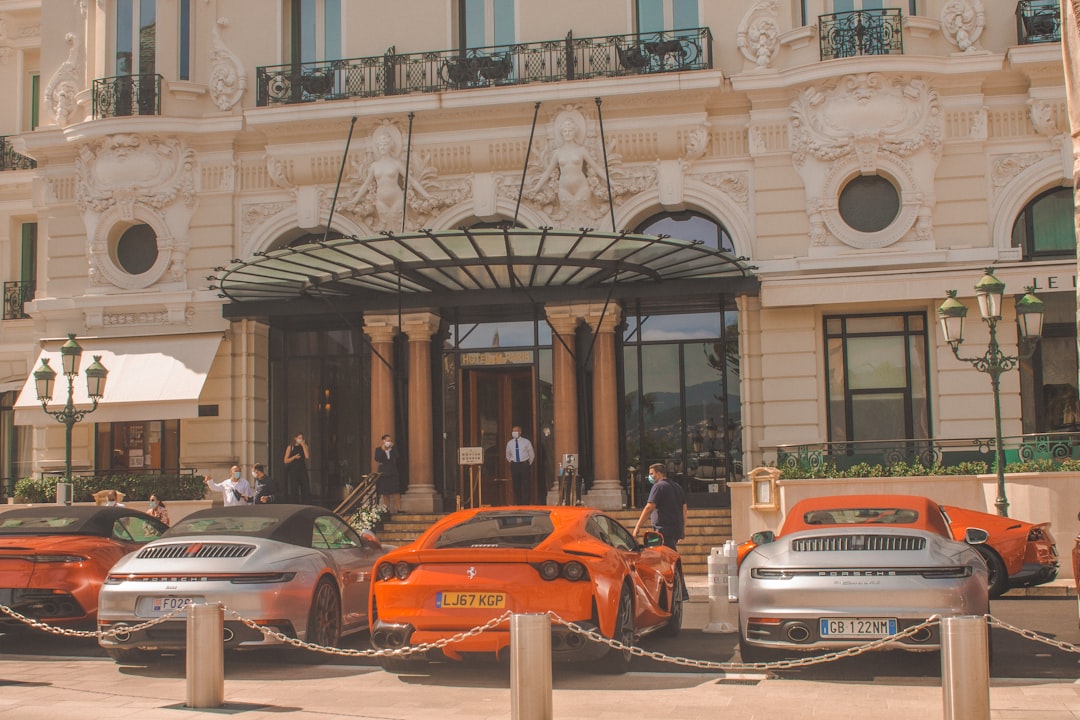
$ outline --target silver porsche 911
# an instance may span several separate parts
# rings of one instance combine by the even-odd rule
[[[801,501],[791,508],[778,534],[760,532],[740,548],[739,597],[740,643],[744,662],[760,662],[798,651],[831,650],[854,646],[892,635],[921,623],[931,616],[984,615],[989,609],[986,561],[971,545],[986,542],[987,532],[971,527],[966,542],[954,541],[939,507],[929,499],[914,496],[864,495],[820,497]],[[941,646],[936,624],[887,645],[908,650],[936,650]]]
[[[99,596],[98,627],[101,631],[139,624],[184,608],[191,603],[219,602],[248,619],[304,641],[334,646],[342,635],[367,629],[368,596],[373,563],[390,548],[383,548],[372,533],[358,533],[337,515],[321,508],[302,505],[267,504],[212,508],[194,512],[175,524],[161,538],[124,557],[109,571]],[[101,638],[100,644],[116,662],[144,662],[162,651],[184,649],[186,642],[186,617],[182,611],[173,618],[140,631]],[[227,613],[225,617],[225,648],[243,648],[274,643]]]

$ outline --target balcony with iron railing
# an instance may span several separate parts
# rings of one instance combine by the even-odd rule
[[[3,320],[23,319],[31,317],[24,312],[25,303],[34,299],[35,287],[33,282],[7,281],[3,285]]]
[[[380,56],[262,67],[257,68],[257,105],[261,106],[444,91],[607,77],[615,77],[709,69],[713,67],[711,32],[707,27],[668,32],[576,38],[570,33],[558,40],[453,50],[398,54],[393,47]]]
[[[821,60],[868,55],[890,55],[903,54],[902,12],[895,8],[882,9],[849,11],[819,16],[819,39]]]
[[[15,151],[8,136],[0,136],[0,171],[33,169],[36,168],[36,161]]]
[[[959,471],[973,463],[985,463],[985,472],[993,472],[995,460],[994,438],[925,439],[831,442],[776,446],[776,465],[782,469],[793,470],[798,469],[816,473],[831,467],[844,473],[858,466],[869,468],[879,465],[886,474],[917,466],[924,468],[953,468]],[[1036,463],[1042,461],[1080,460],[1080,432],[1060,432],[1006,437],[1002,442],[1006,463]]]
[[[162,76],[149,74],[143,75],[124,75],[94,79],[92,93],[93,118],[98,119],[142,115],[160,116],[161,111],[160,104]]]
[[[1017,28],[1017,42],[1022,45],[1044,43],[1053,43],[1061,41],[1061,8],[1057,0],[1020,0],[1017,4],[1016,10]]]

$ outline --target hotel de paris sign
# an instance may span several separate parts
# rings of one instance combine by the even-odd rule
[[[488,366],[521,365],[532,364],[534,360],[534,353],[530,350],[516,350],[512,351],[494,351],[463,353],[459,356],[459,366]]]

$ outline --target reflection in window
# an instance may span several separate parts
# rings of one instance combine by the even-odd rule
[[[929,438],[930,421],[927,394],[928,385],[926,320],[922,312],[892,315],[825,317],[826,343],[827,409],[830,441],[918,439]]]
[[[1031,259],[1041,257],[1071,257],[1076,255],[1076,245],[1074,200],[1071,188],[1059,187],[1043,193],[1030,202],[1019,215],[1012,229],[1012,246],[1022,248],[1024,259]]]
[[[536,343],[535,331],[537,323],[530,321],[522,322],[504,322],[469,324],[459,324],[454,327],[452,339],[457,347],[463,349],[519,347],[533,347]],[[548,338],[551,331],[548,327]]]
[[[698,27],[698,0],[636,0],[636,9],[637,31],[641,33],[653,33],[668,30],[677,30],[694,28]]]
[[[688,241],[699,241],[708,247],[734,253],[734,246],[729,234],[723,225],[703,214],[693,211],[659,213],[649,218],[637,228],[637,233],[653,235],[667,235],[674,239]]]
[[[514,25],[514,0],[458,0],[458,46],[463,49],[513,44],[515,40]]]
[[[119,474],[153,472],[179,472],[179,420],[169,420],[105,423],[98,424],[95,465],[99,474]]]
[[[1029,433],[1080,431],[1080,404],[1077,385],[1078,363],[1076,336],[1076,297],[1072,292],[1039,293],[1046,306],[1043,335],[1036,347],[1034,355],[1021,361],[1020,369],[1023,431]]]
[[[644,481],[649,463],[664,462],[670,475],[689,492],[715,496],[716,503],[703,499],[702,504],[725,504],[727,496],[726,481],[737,479],[742,473],[737,311],[732,310],[708,314],[657,316],[627,316],[622,361],[626,439],[629,464],[637,468],[640,485],[635,494],[635,502],[640,505],[648,488]],[[705,331],[712,328],[711,338]]]

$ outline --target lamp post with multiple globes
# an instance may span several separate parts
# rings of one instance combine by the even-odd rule
[[[76,342],[74,334],[69,334],[68,339],[60,349],[63,373],[66,377],[68,386],[67,401],[63,409],[53,411],[48,409],[48,403],[52,400],[53,388],[57,373],[49,364],[49,359],[42,357],[42,365],[34,373],[36,394],[44,412],[65,425],[65,482],[71,482],[72,446],[72,427],[88,414],[94,412],[104,394],[108,371],[100,362],[101,356],[94,356],[94,361],[86,370],[87,390],[93,406],[88,409],[76,409],[73,398],[75,377],[79,374],[82,352],[81,346]]]
[[[1006,496],[1004,452],[1002,441],[1002,429],[1000,391],[1000,378],[1002,374],[1018,367],[1019,361],[1034,353],[1035,344],[1041,336],[1046,305],[1033,294],[1033,288],[1026,288],[1026,293],[1016,300],[1016,313],[1020,340],[1031,340],[1028,350],[1012,357],[1003,353],[998,343],[996,328],[1002,317],[1002,306],[1005,284],[993,275],[993,268],[986,268],[983,276],[974,287],[982,318],[989,328],[989,341],[986,353],[980,357],[960,357],[959,347],[963,340],[963,322],[968,309],[956,299],[957,291],[949,290],[945,301],[938,309],[939,322],[945,339],[957,359],[971,364],[979,371],[990,375],[995,414],[995,444],[997,484],[997,495],[995,506],[999,515],[1007,517],[1009,504]]]

